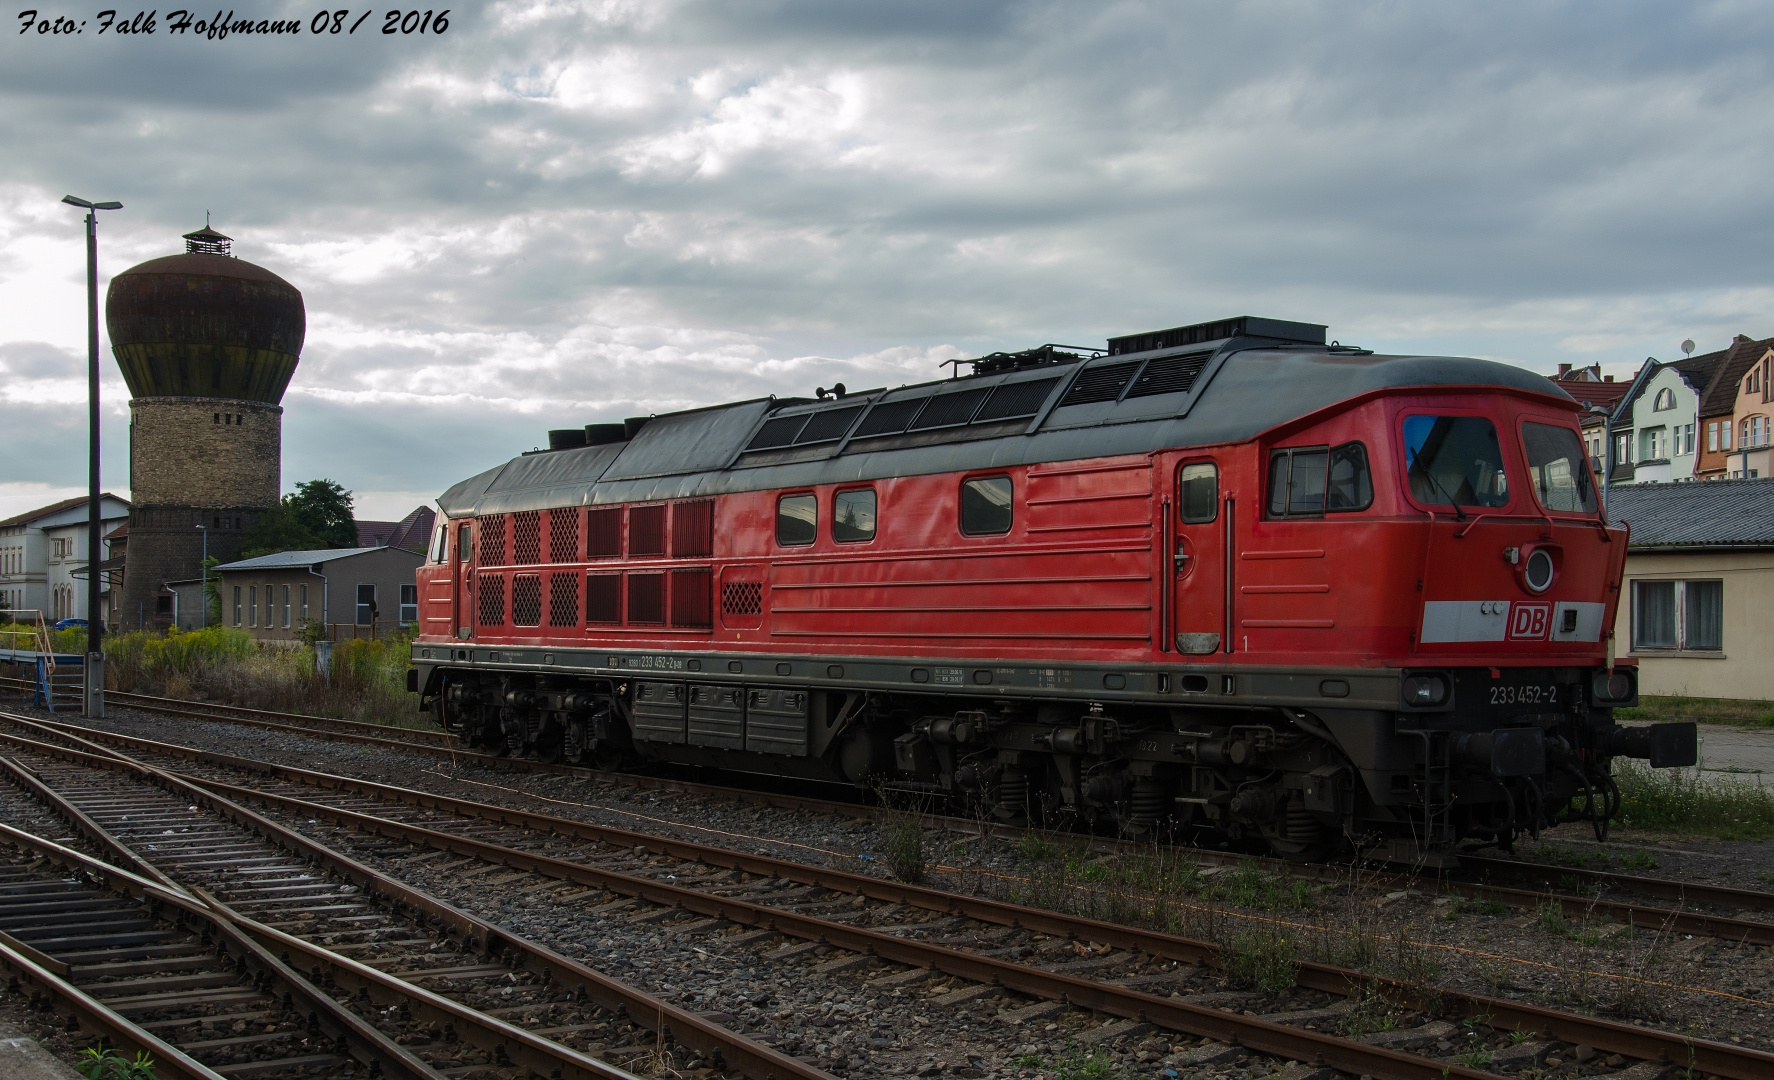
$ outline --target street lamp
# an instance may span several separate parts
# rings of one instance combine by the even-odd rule
[[[96,211],[122,209],[122,203],[114,201],[94,203],[68,194],[62,201],[87,210],[86,219],[88,306],[89,468],[88,602],[87,607],[88,641],[85,669],[84,715],[90,718],[103,717],[103,659],[97,566],[101,559],[99,355],[98,328]]]
[[[207,558],[207,527],[199,524],[195,527],[202,532],[203,553],[200,565],[201,569],[200,600],[200,629],[206,629],[207,623],[207,577],[208,573]]]

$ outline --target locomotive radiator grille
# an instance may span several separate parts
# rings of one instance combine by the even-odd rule
[[[502,515],[478,518],[479,554],[479,563],[484,566],[505,565],[506,516]]]
[[[1205,352],[1154,359],[1149,362],[1127,393],[1127,399],[1189,391],[1199,376],[1213,353]]]
[[[762,583],[758,581],[737,580],[739,581],[724,581],[722,585],[722,614],[728,616],[758,616],[762,614]]]
[[[549,531],[549,561],[555,563],[570,563],[576,561],[578,542],[580,511],[576,508],[561,508],[548,511]]]
[[[539,511],[525,511],[512,515],[514,540],[513,545],[513,565],[534,565],[541,561],[540,539],[541,529]]]
[[[579,615],[577,575],[573,573],[554,573],[549,575],[549,626],[554,627],[574,627],[579,625]]]
[[[633,624],[661,625],[665,623],[665,574],[657,572],[647,573],[634,573],[627,575],[628,609],[628,623]]]
[[[513,625],[518,626],[533,627],[541,624],[542,591],[540,574],[519,574],[513,578],[511,604]]]
[[[673,558],[709,557],[712,553],[713,515],[714,502],[710,498],[690,501],[674,502],[671,506],[671,545]]]
[[[671,625],[675,627],[705,629],[712,626],[711,593],[711,572],[706,569],[680,569],[671,571],[670,590]]]
[[[666,553],[665,537],[666,507],[663,503],[630,507],[629,515],[628,555],[633,556],[660,556]]]
[[[1059,404],[1060,407],[1117,400],[1143,362],[1138,360],[1117,363],[1086,370],[1080,374]]]
[[[505,579],[503,574],[481,573],[478,577],[477,624],[483,627],[498,627],[504,625],[505,589]]]
[[[618,557],[621,553],[622,525],[622,506],[594,508],[589,510],[587,515],[586,558],[599,558]]]
[[[620,622],[621,576],[617,574],[588,574],[586,580],[586,620],[588,624],[615,624]]]

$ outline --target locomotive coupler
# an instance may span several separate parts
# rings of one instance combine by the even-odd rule
[[[1612,755],[1648,760],[1651,768],[1691,767],[1697,764],[1697,725],[1691,721],[1616,728],[1608,734],[1605,744]]]

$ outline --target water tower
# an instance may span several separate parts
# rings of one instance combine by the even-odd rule
[[[165,626],[171,617],[162,600],[165,581],[198,578],[206,530],[209,554],[228,561],[260,514],[278,503],[281,484],[281,399],[297,365],[305,334],[305,310],[300,292],[276,274],[230,255],[231,238],[207,227],[185,235],[186,253],[147,261],[112,278],[105,315],[114,354],[131,393],[130,454],[131,509],[122,604],[118,609],[120,629]]]

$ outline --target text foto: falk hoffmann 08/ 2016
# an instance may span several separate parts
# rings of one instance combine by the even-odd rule
[[[172,36],[197,36],[214,40],[234,36],[347,36],[355,34],[375,12],[367,9],[359,13],[349,9],[321,10],[308,20],[236,18],[233,10],[217,10],[212,17],[204,18],[182,8],[160,16],[157,10],[137,11],[131,15],[112,9],[102,10],[89,19],[45,15],[35,8],[18,12],[19,35],[34,33],[45,36],[78,35],[93,29],[97,35],[153,35],[163,32]],[[381,13],[380,33],[384,35],[442,34],[448,29],[450,10],[392,10]]]

